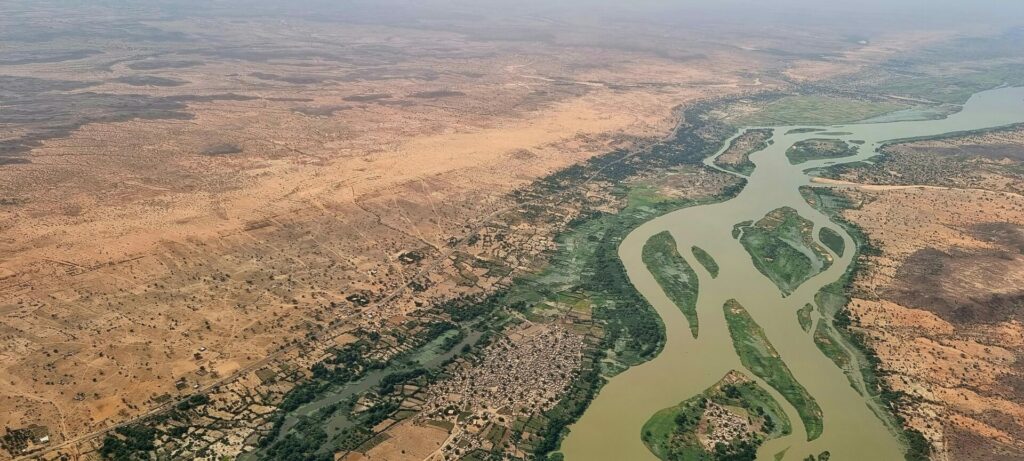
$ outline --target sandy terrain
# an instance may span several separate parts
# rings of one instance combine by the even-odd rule
[[[365,453],[354,452],[340,458],[345,461],[374,461],[378,460],[395,461],[417,461],[429,459],[434,459],[431,455],[438,451],[441,445],[448,437],[448,433],[443,429],[433,426],[408,421],[398,424],[388,431],[388,438]]]
[[[17,428],[33,422],[50,427],[55,442],[146,412],[162,394],[178,395],[226,377],[269,354],[354,313],[361,305],[347,298],[363,293],[376,302],[401,288],[446,251],[447,241],[465,236],[472,225],[504,205],[508,191],[590,156],[655,140],[672,131],[675,106],[697,99],[761,88],[742,74],[758,63],[737,55],[710,54],[699,62],[681,62],[644,53],[469,40],[458,34],[415,30],[398,36],[388,27],[359,26],[339,30],[311,22],[302,31],[322,36],[318,43],[296,42],[297,29],[263,25],[258,37],[285,44],[242,52],[229,48],[178,49],[171,45],[149,45],[140,50],[112,48],[73,62],[4,65],[4,74],[41,88],[59,106],[82,98],[143,100],[139,113],[125,117],[101,114],[70,121],[66,134],[28,121],[2,133],[15,161],[0,167],[0,370],[0,424]],[[217,30],[222,41],[253,41],[251,24],[228,24]],[[154,26],[188,35],[205,26],[186,21],[167,21]],[[441,279],[421,299],[467,290]],[[410,266],[397,258],[409,250],[424,253],[428,261]],[[56,81],[89,82],[86,89],[54,85]],[[404,49],[400,60],[373,46]],[[393,308],[416,309],[410,296]]]
[[[891,388],[907,396],[899,411],[911,426],[925,434],[948,459],[1017,459],[1024,451],[1020,436],[1024,433],[1024,408],[1021,404],[1021,369],[1018,362],[1024,348],[1019,336],[1024,330],[1016,314],[1024,278],[1024,259],[1019,250],[1024,232],[1024,198],[1016,194],[975,190],[875,186],[848,191],[863,207],[845,212],[846,217],[863,228],[881,254],[864,258],[867,269],[857,276],[855,292],[860,294],[850,304],[851,312],[881,360],[884,379]]]

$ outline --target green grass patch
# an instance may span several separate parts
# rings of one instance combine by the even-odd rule
[[[715,279],[719,273],[719,267],[717,263],[711,255],[701,248],[697,246],[693,246],[691,250],[694,256],[697,260],[710,274]]]
[[[846,295],[843,289],[843,284],[836,282],[823,287],[815,295],[814,299],[823,317],[830,318],[834,318],[845,306],[849,299]]]
[[[496,447],[500,447],[501,442],[507,430],[505,427],[498,424],[492,424],[485,438],[487,440],[491,442],[492,446]]]
[[[805,332],[809,332],[812,325],[812,320],[813,304],[808,303],[797,311],[797,315],[798,321],[801,327]]]
[[[840,346],[838,339],[834,337],[833,333],[829,327],[827,322],[818,322],[813,335],[813,339],[817,347],[838,366],[845,371],[849,371],[851,367],[851,361],[849,356],[845,350]]]
[[[823,431],[823,416],[820,408],[814,399],[796,379],[767,338],[763,330],[740,304],[734,300],[728,300],[723,307],[734,347],[743,365],[755,375],[764,380],[786,398],[795,408],[805,426],[808,441],[818,438]]]
[[[825,450],[827,451],[823,451],[816,456],[812,454],[808,455],[803,461],[830,461],[831,456],[829,451]]]
[[[907,108],[909,105],[887,102],[878,102],[830,96],[809,95],[805,96],[787,96],[769,103],[754,112],[729,121],[737,126],[817,125],[832,125],[855,122]]]
[[[733,371],[707,390],[675,406],[659,411],[646,422],[642,430],[642,440],[655,456],[663,460],[711,461],[753,459],[759,446],[766,440],[790,434],[792,430],[791,423],[780,405],[763,389],[755,382],[743,374]],[[705,450],[699,440],[700,434],[719,421],[706,415],[707,407],[712,404],[723,407],[746,420],[751,437],[738,437],[713,450]]]
[[[845,242],[839,234],[830,228],[826,227],[822,227],[819,231],[819,238],[823,244],[839,256],[842,257],[845,251]]]
[[[842,140],[834,139],[815,138],[799,141],[785,151],[790,163],[795,165],[814,160],[842,158],[857,154],[858,149],[854,146]]]
[[[696,306],[699,284],[697,275],[683,257],[679,254],[676,243],[670,233],[665,231],[651,237],[645,244],[642,251],[642,259],[649,270],[668,296],[680,310],[686,318],[692,335],[696,338],[698,334],[698,320]]]
[[[813,223],[799,215],[794,208],[784,207],[772,211],[754,225],[740,226],[741,234],[740,241],[751,256],[756,267],[779,287],[783,294],[788,295],[801,284],[831,265],[832,259],[825,249],[816,243],[811,236]]]
[[[905,75],[889,79],[876,85],[874,90],[887,92],[903,96],[925,99],[942,103],[955,104],[963,104],[975,93],[1005,85],[1016,86],[1024,85],[1024,64],[1012,63],[1007,65],[958,69],[953,72],[944,72],[925,77]]]

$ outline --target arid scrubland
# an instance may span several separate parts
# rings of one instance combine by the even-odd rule
[[[957,136],[892,145],[882,148],[883,155],[870,166],[858,166],[831,176],[838,179],[867,184],[906,185],[922,185],[1009,192],[1019,195],[1024,191],[1024,169],[1020,166],[1024,156],[1024,129],[1012,128],[977,134]]]
[[[413,311],[428,301],[489,289],[467,281],[451,257],[453,245],[511,202],[508,193],[537,178],[601,153],[640,146],[667,136],[676,122],[675,106],[700,99],[767,88],[773,84],[746,75],[768,64],[764,57],[714,47],[687,60],[610,47],[475,38],[472,34],[368,24],[335,25],[303,19],[160,18],[141,23],[130,10],[102,20],[86,15],[47,25],[46,14],[28,10],[5,20],[5,41],[26,33],[17,56],[4,59],[3,166],[0,170],[0,308],[1,424],[14,428],[37,424],[49,427],[51,443],[62,442],[148,412],[163,400],[234,376],[298,340],[336,330],[340,323],[371,324],[396,313]],[[523,265],[546,247],[524,249]],[[104,35],[111,24],[119,24],[125,37]],[[419,279],[423,292],[405,289]],[[367,306],[379,314],[359,315]]]
[[[860,186],[843,192],[858,205],[843,215],[863,230],[878,253],[863,256],[863,267],[854,282],[854,298],[848,306],[855,326],[878,357],[881,376],[888,387],[901,394],[898,413],[935,445],[939,459],[973,460],[992,459],[1017,459],[1024,454],[1024,415],[1021,360],[1024,356],[1023,329],[1019,315],[1024,277],[1024,200],[1021,196],[1020,154],[1024,149],[1018,128],[907,143],[887,147],[883,159],[872,166],[846,170],[838,177],[875,186]]]

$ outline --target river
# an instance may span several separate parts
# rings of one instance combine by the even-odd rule
[[[810,443],[795,409],[770,386],[758,380],[784,408],[793,424],[792,435],[767,442],[759,452],[759,459],[770,459],[788,446],[787,459],[799,459],[828,450],[832,461],[859,460],[903,460],[902,449],[896,437],[872,411],[868,400],[856,391],[842,371],[816,347],[811,336],[798,325],[796,310],[812,300],[820,288],[839,279],[852,262],[853,250],[840,257],[835,254],[832,266],[804,283],[789,296],[783,298],[777,286],[755,268],[749,254],[731,234],[734,224],[749,220],[757,221],[769,212],[783,206],[791,207],[815,224],[815,240],[818,227],[828,227],[842,235],[848,250],[854,247],[853,239],[840,227],[805,202],[798,188],[811,182],[805,170],[825,165],[866,160],[885,141],[983,129],[1024,122],[1024,88],[1001,88],[975,94],[960,111],[944,119],[830,126],[825,131],[851,133],[828,136],[817,133],[786,133],[801,126],[774,127],[773,145],[750,156],[756,167],[743,191],[732,200],[677,210],[646,222],[630,233],[619,246],[619,255],[633,284],[663,318],[668,339],[661,354],[610,379],[562,443],[562,451],[569,461],[636,461],[656,459],[641,441],[641,427],[654,413],[701,393],[733,369],[746,372],[733,347],[721,306],[727,299],[737,299],[760,325],[796,378],[818,402],[824,414],[824,433]],[[679,249],[699,277],[698,313],[701,331],[698,340],[691,336],[685,318],[660,287],[641,259],[641,250],[650,237],[664,231],[670,231]],[[857,155],[835,160],[819,160],[791,166],[784,152],[798,141],[812,138],[828,138],[865,141]],[[720,265],[719,277],[713,279],[689,252],[692,245],[705,249]],[[713,157],[704,162],[711,167]]]

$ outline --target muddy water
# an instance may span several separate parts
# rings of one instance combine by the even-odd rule
[[[824,415],[824,433],[811,443],[794,408],[772,388],[761,382],[783,406],[793,423],[793,435],[764,444],[758,459],[769,459],[788,447],[786,459],[802,459],[809,454],[829,450],[833,460],[902,460],[901,447],[891,431],[872,411],[867,400],[855,390],[841,370],[817,349],[810,335],[801,330],[795,313],[822,287],[840,278],[851,262],[852,250],[842,257],[833,254],[834,264],[784,298],[777,287],[753,266],[750,256],[730,234],[735,223],[758,219],[776,208],[789,205],[817,227],[829,227],[844,237],[848,249],[855,244],[847,233],[805,202],[797,188],[810,182],[804,170],[837,162],[859,161],[871,157],[880,143],[889,140],[973,130],[1024,122],[1024,88],[1004,88],[978,93],[965,104],[962,111],[940,120],[845,125],[830,127],[824,131],[850,133],[831,137],[812,133],[784,134],[794,127],[775,127],[774,144],[750,157],[757,167],[744,190],[736,197],[725,202],[683,209],[656,218],[636,228],[623,242],[618,251],[633,284],[655,308],[666,324],[667,342],[660,356],[610,379],[561,446],[569,461],[616,460],[655,460],[639,438],[642,426],[654,413],[704,391],[732,369],[744,371],[731,342],[721,306],[727,299],[736,298],[760,325],[796,378],[819,403]],[[700,338],[691,338],[684,316],[663,292],[641,259],[641,249],[651,236],[670,230],[682,254],[698,274],[700,286],[698,302]],[[790,166],[784,151],[799,140],[821,137],[865,141],[857,156]],[[720,275],[713,280],[688,250],[695,245],[709,252],[720,266]]]

